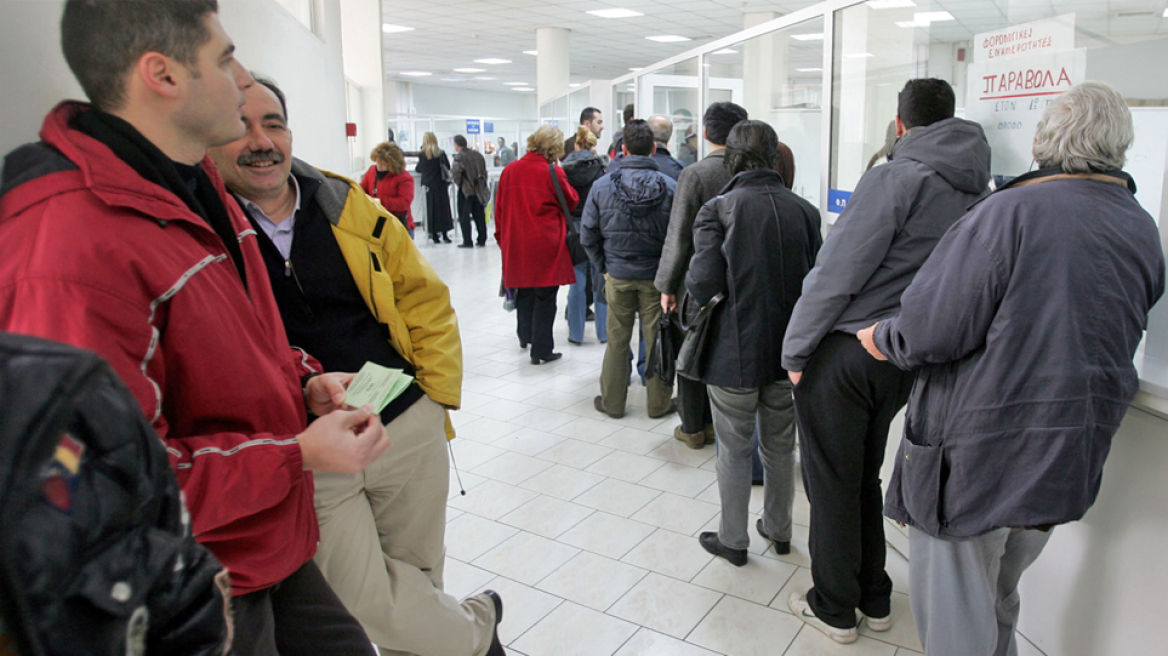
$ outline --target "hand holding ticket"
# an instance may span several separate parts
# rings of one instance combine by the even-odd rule
[[[366,362],[357,375],[348,386],[344,404],[356,408],[366,405],[372,406],[374,414],[379,413],[394,399],[407,389],[414,379],[402,370],[384,367],[371,362]]]

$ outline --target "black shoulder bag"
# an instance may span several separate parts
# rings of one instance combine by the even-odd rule
[[[579,232],[571,216],[556,173],[554,163],[549,163],[548,168],[557,197],[566,222],[566,235],[565,240],[574,266],[588,261],[588,256],[580,241]]]
[[[718,293],[704,306],[696,308],[696,302],[687,291],[682,297],[678,309],[679,318],[684,337],[677,356],[675,368],[677,375],[700,382],[705,371],[710,349],[710,325],[712,314],[724,299],[724,293]]]

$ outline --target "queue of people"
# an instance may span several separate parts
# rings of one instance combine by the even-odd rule
[[[749,561],[748,505],[755,453],[761,462],[764,505],[755,529],[780,554],[791,550],[796,444],[810,507],[811,589],[793,591],[786,602],[793,615],[841,644],[857,641],[859,624],[884,632],[893,626],[882,515],[910,526],[911,608],[926,654],[1013,654],[1019,580],[1058,526],[1080,519],[1095,501],[1110,442],[1139,385],[1132,358],[1166,278],[1156,224],[1134,199],[1134,182],[1121,170],[1134,137],[1130,112],[1120,94],[1104,83],[1084,82],[1051,100],[1036,130],[1033,153],[1039,168],[990,193],[989,146],[980,125],[955,117],[954,93],[944,80],[914,78],[901,89],[887,161],[869,169],[825,240],[817,208],[791,191],[797,159],[771,127],[730,102],[710,105],[702,122],[711,153],[685,168],[664,149],[674,126],[663,116],[627,120],[609,169],[595,152],[604,117],[589,107],[572,139],[546,124],[527,138],[526,155],[506,164],[493,201],[505,288],[516,290],[517,336],[535,366],[560,360],[552,335],[558,288],[569,284],[569,341],[582,343],[591,276],[599,342],[607,342],[594,409],[611,419],[625,416],[637,317],[643,344],[655,342],[659,316],[693,303],[705,309],[708,333],[674,398],[661,375],[646,382],[649,417],[682,414],[674,437],[694,449],[716,442],[721,521],[696,539],[702,549],[739,567]],[[136,7],[116,0],[68,0],[61,22],[63,53],[91,102],[63,102],[48,113],[38,141],[7,155],[0,194],[0,328],[92,350],[110,363],[165,446],[196,539],[229,573],[199,580],[217,612],[191,614],[218,651],[244,655],[381,653],[502,656],[503,599],[490,589],[460,600],[443,591],[451,413],[461,405],[462,345],[449,290],[414,245],[404,158],[393,142],[379,145],[361,185],[295,158],[287,100],[278,85],[236,62],[214,0],[162,1]],[[453,165],[427,132],[418,169],[429,188],[427,231],[437,244],[453,226],[445,188],[455,181],[465,246],[485,245],[485,159],[458,137]],[[369,362],[409,374],[413,381],[383,409],[343,405],[355,372]],[[890,422],[907,405],[905,428],[886,497],[879,479]],[[165,600],[115,587],[113,600],[163,605]],[[139,627],[145,651],[164,651],[160,638]]]

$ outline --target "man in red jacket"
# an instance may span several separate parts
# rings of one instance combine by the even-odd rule
[[[339,410],[350,374],[314,374],[310,357],[289,347],[253,231],[228,193],[205,150],[234,141],[245,132],[239,109],[252,79],[232,55],[234,47],[218,20],[216,0],[68,0],[61,24],[64,56],[93,104],[63,102],[45,118],[40,141],[7,155],[0,195],[0,330],[34,335],[94,350],[113,365],[166,445],[189,509],[194,534],[231,572],[237,654],[369,654],[370,644],[311,561],[319,535],[313,504],[312,470],[358,472],[389,445],[383,427],[367,410]],[[307,411],[321,417],[307,427]]]

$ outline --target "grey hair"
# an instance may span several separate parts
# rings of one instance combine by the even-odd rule
[[[1135,140],[1132,117],[1125,100],[1111,85],[1097,81],[1088,81],[1077,85],[1055,98],[1046,108],[1037,126],[1034,147],[1034,157],[1042,168],[1057,167],[1066,173],[1083,173],[1119,170],[1124,166],[1126,152]]]
[[[673,123],[669,118],[663,115],[657,114],[649,117],[647,121],[653,134],[654,142],[664,144],[669,142],[673,132]]]

